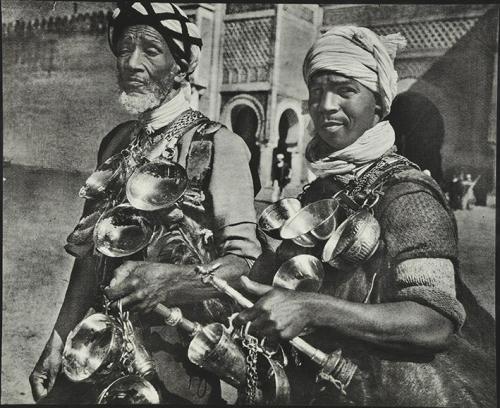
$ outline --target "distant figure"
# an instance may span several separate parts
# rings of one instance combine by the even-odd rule
[[[442,160],[440,151],[444,137],[444,121],[437,107],[425,96],[417,92],[407,91],[396,96],[391,106],[391,111],[385,120],[388,120],[394,129],[396,137],[396,145],[398,149],[398,153],[406,157],[418,165],[422,170],[426,169],[439,184],[443,184]]]
[[[480,177],[479,175],[473,182],[471,174],[467,174],[463,183],[464,193],[462,197],[461,204],[462,209],[471,210],[475,206],[476,202],[476,198],[474,192],[474,188],[476,184]]]
[[[273,186],[272,201],[275,202],[282,198],[283,198],[283,194],[284,188],[290,181],[290,166],[285,162],[284,158],[284,154],[278,153],[276,157],[277,158],[277,162],[274,169],[273,180]]]
[[[449,195],[449,201],[450,207],[454,210],[463,209],[462,204],[462,198],[464,194],[463,174],[459,175],[454,175],[448,189]]]

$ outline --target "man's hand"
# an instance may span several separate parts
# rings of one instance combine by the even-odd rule
[[[180,275],[178,272],[179,266],[161,263],[143,262],[127,261],[114,271],[114,276],[109,285],[105,290],[106,295],[112,302],[122,298],[122,306],[126,309],[136,312],[143,313],[149,313],[161,302],[165,302],[167,298],[167,294],[169,286],[174,286],[175,282]]]
[[[262,296],[255,304],[252,308],[244,310],[235,318],[234,323],[237,325],[243,325],[251,321],[250,332],[262,336],[266,336],[273,340],[287,340],[298,336],[311,321],[311,308],[307,306],[311,297],[311,293],[305,292],[300,292],[264,285],[253,281],[244,276],[241,279],[243,286],[248,292],[257,295]]]
[[[33,397],[35,402],[44,397],[51,391],[57,376],[61,368],[64,345],[62,340],[58,333],[54,329],[44,349],[29,378]]]

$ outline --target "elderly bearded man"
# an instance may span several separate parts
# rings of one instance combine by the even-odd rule
[[[187,361],[185,338],[174,328],[166,326],[152,311],[160,302],[166,305],[180,305],[187,318],[203,323],[227,318],[232,305],[214,298],[219,294],[201,282],[195,271],[195,265],[222,264],[216,273],[234,283],[247,272],[260,251],[260,244],[256,238],[252,180],[248,164],[250,157],[248,149],[241,138],[189,107],[190,86],[187,78],[197,66],[201,45],[199,31],[176,5],[165,3],[135,2],[122,5],[114,11],[110,24],[110,46],[117,59],[118,79],[121,90],[120,101],[129,113],[139,114],[139,119],[119,125],[102,140],[98,155],[98,165],[121,151],[127,178],[136,169],[142,157],[151,160],[167,152],[171,160],[185,167],[189,180],[189,186],[180,205],[156,212],[156,222],[161,231],[144,250],[126,258],[110,258],[95,251],[92,233],[96,220],[103,211],[125,201],[124,189],[108,191],[102,196],[88,198],[89,186],[82,191],[87,198],[82,219],[68,239],[66,250],[77,257],[63,305],[51,336],[30,378],[34,399],[38,400],[50,393],[45,402],[75,402],[89,398],[91,391],[82,385],[79,396],[61,374],[58,378],[58,397],[51,397],[50,392],[61,368],[61,353],[67,335],[85,315],[90,308],[99,309],[103,299],[102,287],[108,300],[115,303],[120,299],[124,308],[138,315],[143,338],[155,361],[159,376],[168,391],[193,403],[211,403],[219,401],[220,387],[218,380]]]
[[[316,177],[300,198],[303,205],[332,196],[342,190],[350,199],[341,198],[342,218],[357,213],[351,199],[359,205],[369,204],[382,230],[379,245],[374,255],[364,262],[335,258],[335,266],[325,263],[325,276],[321,292],[313,296],[309,293],[265,286],[262,271],[250,276],[260,276],[261,283],[242,278],[248,291],[261,297],[252,308],[241,312],[234,324],[250,324],[248,332],[276,339],[290,339],[302,333],[306,327],[314,331],[303,338],[328,353],[338,350],[358,366],[355,372],[350,364],[338,364],[333,372],[339,388],[347,391],[345,396],[331,384],[325,389],[326,382],[314,385],[316,367],[308,360],[289,368],[294,403],[306,404],[382,406],[443,406],[496,407],[494,320],[478,303],[462,281],[458,272],[457,235],[455,220],[437,183],[405,158],[395,153],[393,128],[383,118],[387,115],[396,92],[397,75],[393,63],[396,50],[405,40],[399,35],[380,37],[366,28],[346,26],[333,28],[320,37],[307,53],[302,69],[309,92],[309,110],[315,129],[315,136],[306,148],[306,157]],[[276,264],[307,250],[284,241],[277,251]],[[322,259],[323,244],[308,252]],[[259,259],[254,266],[266,264]]]

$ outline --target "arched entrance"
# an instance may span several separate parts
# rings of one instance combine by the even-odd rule
[[[284,155],[284,161],[290,170],[290,179],[292,179],[295,170],[293,157],[297,150],[297,147],[300,135],[300,126],[299,119],[295,111],[289,108],[284,111],[281,115],[278,124],[278,141],[277,146],[273,151],[272,169],[271,172],[273,180],[276,179],[277,171],[277,162],[278,164],[277,156],[280,154]]]
[[[231,111],[231,125],[233,132],[234,132],[243,138],[249,147],[257,143],[256,134],[258,126],[258,120],[257,115],[254,110],[250,106],[241,104],[233,107]]]
[[[230,116],[230,121],[233,132],[239,135],[246,142],[251,154],[250,167],[254,184],[254,193],[257,194],[261,186],[258,171],[260,163],[260,148],[256,141],[258,141],[257,134],[259,127],[259,121],[256,111],[251,106],[244,104],[237,104],[231,109]]]

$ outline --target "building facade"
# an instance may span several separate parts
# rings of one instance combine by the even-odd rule
[[[437,145],[424,134],[411,137],[423,138],[416,144],[436,150],[442,159],[443,180],[460,171],[482,176],[479,185],[481,200],[495,187],[496,125],[496,99],[498,52],[498,7],[494,5],[343,5],[245,3],[186,3],[180,5],[200,28],[204,44],[199,67],[192,77],[193,105],[213,119],[219,120],[242,137],[252,151],[252,165],[258,168],[264,192],[272,186],[272,170],[277,152],[283,153],[291,168],[290,189],[298,188],[307,180],[303,154],[312,132],[307,110],[307,90],[302,78],[302,62],[308,49],[320,33],[337,24],[354,24],[368,27],[380,34],[400,32],[407,37],[408,45],[395,61],[399,76],[398,90],[402,93],[423,95],[435,106],[444,124],[444,135]],[[53,2],[10,1],[2,2],[3,28],[4,129],[4,159],[23,164],[67,170],[88,171],[95,159],[95,145],[114,125],[127,118],[117,105],[113,57],[107,48],[105,31],[107,15],[114,5],[108,2],[91,3],[91,11],[85,12],[89,4],[81,2],[67,3],[58,10],[40,10]]]

